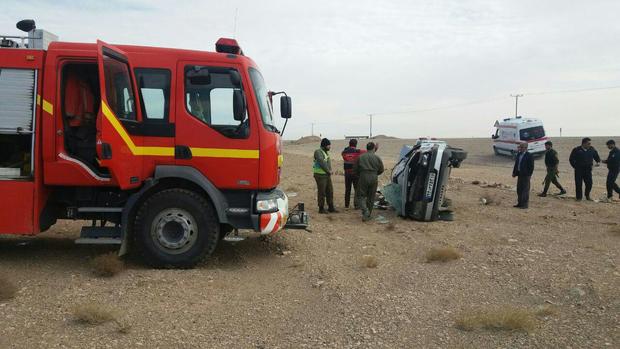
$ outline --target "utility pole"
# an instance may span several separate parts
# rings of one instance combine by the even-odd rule
[[[515,117],[519,116],[518,115],[518,101],[519,97],[523,97],[523,94],[517,94],[513,95],[511,94],[510,96],[515,98]]]
[[[314,136],[314,123],[311,123],[311,136]]]
[[[369,118],[369,139],[373,138],[372,137],[372,118],[373,114],[368,114]]]
[[[562,129],[560,126],[560,137],[562,137]]]

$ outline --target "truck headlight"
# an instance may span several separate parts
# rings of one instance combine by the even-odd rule
[[[257,201],[256,206],[257,211],[260,213],[273,212],[277,212],[278,208],[277,199],[269,199],[265,200],[261,200]]]

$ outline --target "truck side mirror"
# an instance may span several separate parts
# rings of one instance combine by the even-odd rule
[[[234,119],[239,122],[244,121],[246,113],[246,106],[245,97],[243,91],[239,89],[235,89],[233,93],[233,105]]]
[[[292,115],[292,104],[291,97],[287,96],[281,96],[280,101],[280,109],[281,117],[286,119],[290,119]]]
[[[493,139],[496,139],[500,137],[494,134],[490,137]]]

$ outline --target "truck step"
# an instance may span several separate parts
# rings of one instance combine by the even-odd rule
[[[80,238],[119,238],[120,240],[121,234],[121,227],[111,227],[85,226],[81,228]]]
[[[123,241],[119,238],[80,238],[76,240],[75,241],[76,244],[82,244],[101,245],[121,245]]]

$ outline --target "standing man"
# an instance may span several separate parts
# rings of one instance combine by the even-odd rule
[[[360,156],[354,167],[355,172],[359,177],[358,187],[360,194],[360,203],[362,207],[362,220],[366,221],[370,219],[374,203],[375,196],[378,184],[378,176],[384,172],[384,167],[381,159],[375,154],[376,148],[375,144],[373,142],[369,142],[366,147],[367,152]]]
[[[349,208],[350,204],[351,188],[352,186],[355,192],[354,197],[354,208],[359,210],[360,206],[359,201],[358,178],[354,171],[354,165],[362,153],[365,152],[357,148],[358,141],[352,138],[349,142],[349,146],[344,149],[341,154],[344,161],[345,183],[345,208]]]
[[[599,166],[601,160],[596,150],[591,145],[591,139],[587,137],[582,139],[581,145],[573,149],[568,160],[574,169],[576,192],[576,200],[581,202],[583,193],[582,190],[582,184],[585,183],[585,194],[586,200],[591,201],[590,194],[593,185],[592,178],[592,172],[593,162],[596,161],[596,166]]]
[[[321,140],[320,148],[314,152],[314,158],[313,171],[315,180],[317,184],[317,195],[319,211],[320,214],[324,214],[328,212],[337,212],[334,206],[333,197],[333,187],[331,177],[332,172],[331,167],[331,161],[328,153],[331,148],[331,143],[326,137]],[[324,210],[325,201],[327,201],[328,211]]]
[[[547,173],[544,182],[544,187],[543,192],[537,196],[543,197],[547,197],[547,192],[551,183],[553,183],[560,191],[559,195],[567,194],[566,192],[558,180],[558,176],[559,172],[558,167],[559,161],[557,153],[553,148],[553,145],[551,141],[547,141],[545,144],[546,151],[545,156],[545,162]]]
[[[515,160],[515,164],[513,169],[512,178],[517,177],[517,189],[518,203],[514,207],[523,209],[527,209],[529,204],[530,181],[534,170],[534,160],[532,155],[527,151],[528,147],[528,142],[521,142],[518,146],[518,153]]]
[[[608,174],[606,183],[607,193],[607,199],[611,201],[613,194],[613,190],[620,195],[620,189],[617,183],[616,185],[616,180],[620,172],[620,149],[617,148],[614,140],[609,140],[605,143],[610,151],[607,159],[602,161],[602,162],[607,164]]]

